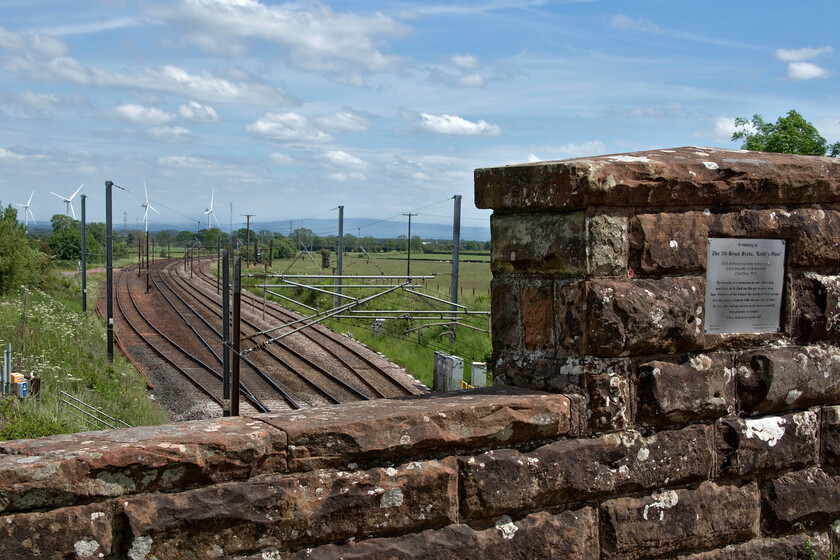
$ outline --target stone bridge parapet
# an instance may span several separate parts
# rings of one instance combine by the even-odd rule
[[[259,559],[526,558],[702,560],[828,558],[840,530],[840,159],[690,147],[475,170],[476,205],[493,209],[493,361],[494,389],[373,401],[326,408],[0,443],[0,558],[94,558],[123,559],[226,558]],[[786,246],[784,260],[773,265],[780,276],[777,330],[754,332],[707,332],[710,239],[769,240]]]

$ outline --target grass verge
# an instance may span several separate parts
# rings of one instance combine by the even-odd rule
[[[0,341],[4,348],[11,342],[13,370],[28,376],[36,372],[41,378],[41,399],[29,397],[21,400],[11,397],[0,399],[0,440],[38,437],[56,434],[102,429],[76,416],[76,412],[66,405],[59,409],[59,391],[63,391],[131,425],[152,425],[167,422],[166,414],[149,398],[144,381],[135,368],[117,354],[113,365],[107,362],[106,331],[104,323],[93,311],[100,279],[103,274],[88,276],[88,313],[81,313],[80,280],[76,277],[57,275],[49,282],[48,291],[28,290],[26,294],[26,320],[22,322],[24,307],[24,289],[0,298]]]

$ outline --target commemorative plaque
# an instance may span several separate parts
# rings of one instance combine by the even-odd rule
[[[736,333],[754,333],[775,332],[780,330],[782,294],[784,277],[785,241],[769,239],[710,238],[708,244],[705,303],[706,307],[705,332],[713,334]]]

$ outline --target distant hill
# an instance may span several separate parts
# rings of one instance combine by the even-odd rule
[[[353,235],[357,237],[396,238],[401,235],[407,235],[407,221],[384,221],[366,218],[347,218],[344,223],[344,233]],[[252,230],[256,232],[267,230],[287,235],[291,229],[306,228],[320,236],[337,235],[338,231],[337,219],[311,219],[309,220],[283,220],[267,222],[257,222],[252,225]],[[411,236],[419,236],[424,239],[452,239],[452,224],[440,224],[411,221]],[[462,226],[460,235],[462,241],[479,241],[484,242],[490,240],[489,219],[486,226]],[[151,222],[148,229],[152,232],[164,230],[184,230],[195,231],[196,226],[195,222],[188,223],[159,225]],[[53,230],[48,226],[40,225],[29,229],[35,235],[49,235]],[[122,223],[114,223],[115,232],[122,232]],[[222,224],[223,231],[227,231],[226,224]]]

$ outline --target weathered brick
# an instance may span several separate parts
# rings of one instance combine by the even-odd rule
[[[216,558],[236,554],[250,554],[271,547],[281,550],[292,550],[364,536],[381,536],[414,532],[445,526],[457,521],[457,469],[454,458],[441,461],[413,462],[394,468],[379,468],[362,471],[323,471],[297,476],[266,476],[256,480],[216,486],[173,494],[155,494],[127,498],[121,508],[126,518],[131,547],[160,558]]]
[[[491,235],[493,239],[491,267],[494,273],[511,272],[577,276],[586,272],[585,217],[584,212],[558,213],[494,214],[491,218]]]
[[[451,525],[438,530],[430,530],[400,537],[367,539],[346,544],[333,544],[299,551],[283,558],[289,560],[332,560],[338,558],[345,560],[389,560],[403,558],[438,560],[443,558],[455,560],[482,560],[490,558],[567,559],[589,560],[599,557],[598,528],[597,513],[591,507],[575,511],[569,511],[556,515],[545,512],[534,513],[516,521],[505,515],[489,521],[487,528],[464,525]],[[255,560],[263,560],[265,555],[251,557]]]
[[[702,277],[666,277],[658,280],[645,279],[623,280],[592,279],[587,282],[586,306],[588,317],[586,332],[587,353],[597,356],[616,356],[692,352],[702,349],[704,344],[704,333],[702,323],[704,304],[705,282]]]
[[[827,268],[839,266],[840,260],[840,212],[832,209],[812,208],[743,209],[738,211],[723,212],[706,210],[700,211],[642,213],[631,220],[631,264],[644,274],[702,273],[706,267],[708,237],[719,237],[723,238],[744,237],[786,239],[787,243],[787,265],[794,267]]]
[[[651,425],[664,425],[685,424],[716,419],[735,412],[735,373],[730,353],[693,354],[687,362],[678,364],[660,361],[648,362],[639,367],[637,388],[638,410],[636,421]]]
[[[635,406],[631,396],[630,363],[627,359],[600,360],[591,358],[581,360],[567,359],[566,368],[576,363],[581,363],[581,382],[584,393],[588,400],[588,428],[591,433],[600,433],[631,429],[634,425]]]
[[[0,517],[0,559],[17,559],[36,558],[53,559],[76,558],[80,559],[110,557],[114,547],[113,538],[114,520],[112,503],[106,503],[60,508],[45,512],[21,513]]]
[[[718,485],[705,481],[697,490],[666,490],[641,498],[618,498],[605,502],[600,508],[602,557],[607,560],[615,559],[632,560],[655,558],[669,554],[720,547],[756,537],[758,533],[759,513],[759,499],[757,487],[754,483],[742,487]]]
[[[480,169],[474,171],[475,199],[478,208],[532,211],[551,209],[572,210],[591,206],[630,207],[744,205],[769,204],[802,204],[840,201],[840,163],[834,158],[751,152],[713,148],[682,147],[678,148]]]
[[[840,276],[832,276],[820,274],[813,272],[808,272],[793,276],[792,287],[794,302],[792,306],[791,330],[794,337],[805,342],[816,342],[824,340],[835,340],[840,339]]]
[[[757,418],[735,419],[723,419],[717,422],[717,468],[721,476],[744,477],[770,471],[779,471],[806,467],[816,464],[819,459],[819,417],[814,411],[805,411],[784,416],[768,416]]]
[[[492,328],[492,340],[494,351],[514,350],[521,352],[523,345],[523,334],[521,304],[521,278],[504,275],[503,277],[494,277],[491,283],[491,294],[492,306],[491,310]]]
[[[751,414],[763,414],[805,409],[823,404],[835,404],[840,402],[840,349],[832,345],[810,345],[802,347],[796,346],[776,348],[770,347],[744,352],[736,356],[737,380],[737,390],[741,410]]]
[[[640,214],[634,217],[631,228],[633,232],[633,263],[637,262],[638,272],[643,274],[688,273],[701,273],[705,271],[706,261],[706,241],[709,236],[709,225],[713,218],[709,212],[688,211],[680,213],[656,213]]]
[[[840,475],[840,406],[830,406],[822,408],[823,426],[821,442],[822,444],[822,458],[821,463],[826,472],[835,476]]]
[[[763,500],[766,513],[764,520],[768,532],[775,534],[787,532],[794,526],[810,530],[826,530],[831,523],[840,518],[840,477],[832,477],[816,466],[802,471],[791,472],[770,481],[763,490]]]
[[[608,213],[600,208],[598,213],[591,213],[587,216],[586,233],[587,273],[593,275],[624,275],[628,266],[629,243],[628,226],[629,220],[627,214]]]
[[[310,470],[331,466],[344,467],[350,462],[408,459],[421,455],[457,453],[474,449],[512,445],[564,435],[571,430],[571,415],[569,399],[563,395],[544,393],[510,387],[495,387],[467,392],[435,394],[399,399],[377,399],[370,401],[344,404],[340,407],[324,407],[311,410],[259,415],[260,420],[281,430],[287,435],[289,450],[289,469],[293,471]]]
[[[749,559],[774,560],[790,560],[796,558],[807,559],[814,558],[813,554],[818,554],[817,558],[828,557],[830,550],[830,544],[828,536],[824,534],[818,535],[808,534],[775,539],[766,538],[752,540],[742,544],[730,545],[720,549],[701,553],[675,557],[675,560],[738,560]]]
[[[523,285],[520,297],[523,336],[523,347],[526,351],[543,353],[549,356],[554,356],[556,347],[555,334],[555,319],[553,283],[537,283],[527,282]]]
[[[598,438],[565,440],[546,445],[526,454],[510,449],[492,451],[473,457],[460,459],[462,474],[462,512],[468,518],[479,518],[572,502],[589,500],[619,492],[631,492],[702,480],[709,476],[712,468],[713,444],[712,428],[707,426],[693,426],[677,431],[664,431],[645,438],[637,432],[629,431],[609,434]]]
[[[0,443],[0,453],[6,454],[0,462],[0,512],[68,505],[93,498],[153,491],[171,491],[231,480],[239,480],[267,472],[283,472],[286,468],[286,435],[263,422],[243,417],[177,423],[159,426],[55,436],[33,440],[22,440]]]

